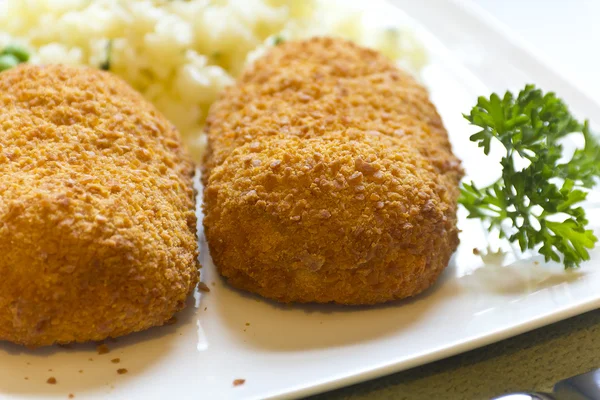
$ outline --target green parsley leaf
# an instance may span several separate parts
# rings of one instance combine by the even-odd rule
[[[111,66],[113,40],[111,39],[107,41],[106,50],[106,59],[100,64],[99,69],[106,71],[109,71]]]
[[[566,106],[554,93],[544,93],[532,85],[527,85],[516,97],[509,91],[502,97],[494,93],[488,98],[480,97],[477,104],[465,118],[473,125],[482,129],[470,137],[488,155],[493,142],[504,146],[505,154],[501,159],[502,175],[495,183],[480,189],[473,183],[462,183],[459,203],[469,212],[468,217],[482,219],[490,231],[498,231],[500,237],[519,244],[521,250],[538,249],[547,261],[552,260],[563,263],[566,268],[579,266],[582,261],[589,260],[588,250],[595,246],[597,239],[592,230],[586,229],[588,223],[583,209],[579,204],[585,200],[588,192],[600,179],[600,143],[590,131],[588,121],[582,123],[575,119]],[[563,150],[561,140],[571,133],[580,133],[585,141],[584,147],[575,151],[570,161],[562,162]],[[523,168],[516,167],[523,164],[527,165]]]

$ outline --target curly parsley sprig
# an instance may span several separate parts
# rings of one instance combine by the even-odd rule
[[[473,125],[480,127],[480,131],[470,137],[471,141],[476,142],[488,155],[493,141],[500,143],[507,153],[501,158],[502,176],[493,184],[479,189],[473,182],[462,184],[460,202],[469,212],[468,218],[478,218],[488,223],[490,231],[497,230],[500,237],[519,244],[522,251],[526,249],[537,249],[547,260],[562,261],[566,268],[579,266],[582,261],[589,260],[588,249],[592,249],[597,241],[593,231],[586,228],[588,222],[584,210],[579,204],[586,199],[588,189],[594,186],[600,177],[600,144],[590,131],[587,120],[582,123],[575,119],[566,106],[554,93],[545,93],[531,85],[527,85],[516,97],[508,91],[502,98],[494,93],[488,98],[480,97],[477,104],[465,118]],[[576,150],[569,162],[562,162],[563,148],[559,141],[571,133],[580,133],[585,141],[584,147]],[[524,163],[524,168],[516,167]]]

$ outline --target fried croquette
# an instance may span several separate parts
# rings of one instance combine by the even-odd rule
[[[0,339],[35,347],[55,343],[81,342],[119,336],[164,324],[181,308],[198,281],[196,225],[192,179],[194,168],[174,127],[152,106],[124,82],[109,73],[86,68],[25,65],[0,73],[0,277]]]
[[[244,73],[238,84],[228,89],[212,108],[207,122],[208,152],[204,165],[204,227],[212,258],[219,271],[231,285],[282,302],[307,302],[353,304],[375,304],[416,295],[430,286],[444,269],[457,246],[456,209],[459,182],[463,174],[459,160],[453,155],[445,128],[425,89],[411,77],[398,69],[382,55],[339,39],[316,38],[305,41],[285,43],[273,49]]]

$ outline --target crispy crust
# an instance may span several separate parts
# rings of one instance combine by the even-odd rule
[[[22,66],[0,74],[0,283],[0,339],[32,346],[105,339],[164,324],[175,312],[183,308],[186,297],[198,281],[197,245],[192,181],[193,167],[173,126],[129,86],[111,74],[91,69],[62,66]]]
[[[283,302],[335,302],[345,304],[373,304],[415,295],[430,286],[445,267],[458,244],[456,224],[456,201],[459,181],[463,173],[458,159],[452,154],[446,131],[424,88],[377,53],[338,39],[318,38],[280,45],[255,64],[212,108],[208,121],[209,152],[204,165],[204,226],[212,257],[221,274],[234,286]]]

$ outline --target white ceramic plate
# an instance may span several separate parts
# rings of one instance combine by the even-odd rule
[[[178,323],[108,342],[111,353],[98,356],[93,345],[78,345],[68,349],[56,347],[32,351],[17,346],[0,344],[0,397],[4,399],[44,398],[65,399],[70,394],[87,399],[133,399],[256,399],[297,397],[331,389],[423,364],[515,335],[600,306],[600,250],[593,251],[593,260],[576,272],[564,273],[559,265],[544,265],[541,258],[522,256],[509,252],[505,258],[482,258],[473,254],[473,247],[485,248],[487,239],[479,223],[461,218],[462,243],[450,265],[437,284],[424,294],[413,299],[375,308],[345,308],[333,306],[282,306],[230,289],[216,276],[206,245],[202,242],[202,278],[211,288],[211,293],[190,299],[189,307],[178,316]],[[492,90],[518,90],[526,82],[534,82],[563,96],[576,112],[586,115],[600,115],[598,107],[548,68],[495,24],[468,5],[448,0],[431,0],[424,2],[403,0],[394,2],[419,23],[416,28],[430,51],[431,61],[423,75],[450,133],[456,152],[463,160],[470,177],[481,182],[494,175],[496,161],[484,157],[468,139],[470,131],[460,114],[469,110],[478,95],[487,94]],[[593,208],[597,194],[589,203],[590,219],[599,235],[600,210]],[[391,19],[401,16],[370,0],[368,7]],[[58,380],[56,386],[45,383],[51,375]],[[236,379],[245,379],[245,384],[235,387],[232,383]],[[118,375],[117,368],[127,368],[128,374]],[[119,357],[119,365],[109,361]]]

